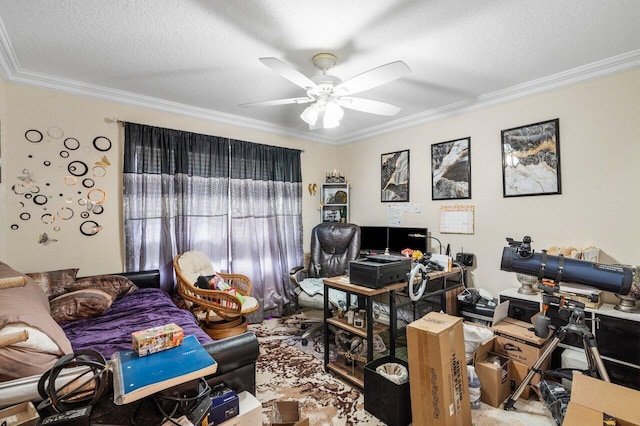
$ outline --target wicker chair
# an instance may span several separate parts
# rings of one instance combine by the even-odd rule
[[[220,339],[242,333],[247,330],[247,324],[246,315],[257,310],[259,306],[257,300],[251,296],[252,286],[250,279],[246,276],[241,274],[230,274],[215,272],[212,264],[204,253],[197,251],[190,251],[178,255],[174,258],[173,263],[178,285],[178,292],[187,303],[191,310],[201,323],[202,328],[214,339]],[[196,284],[199,276],[209,276],[215,274],[219,276],[245,298],[244,303],[237,296],[226,291],[199,288]]]

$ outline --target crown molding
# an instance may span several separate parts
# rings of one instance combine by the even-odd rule
[[[351,143],[454,116],[532,95],[549,91],[635,68],[640,66],[640,50],[633,51],[509,88],[427,111],[380,125],[353,132],[342,137],[334,137],[297,131],[257,120],[128,92],[66,79],[56,78],[43,74],[22,70],[16,57],[3,24],[0,19],[0,75],[8,82],[76,95],[83,97],[141,107],[268,133],[326,144],[339,145]]]
[[[640,50],[636,50],[569,70],[536,80],[484,95],[471,99],[465,100],[410,116],[381,125],[361,130],[342,137],[338,144],[345,144],[375,137],[426,123],[440,120],[503,103],[512,101],[529,96],[563,88],[606,76],[640,67]]]

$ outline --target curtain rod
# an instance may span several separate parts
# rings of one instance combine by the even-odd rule
[[[120,120],[114,117],[105,117],[104,119],[105,123],[116,123],[124,125],[125,123],[125,121]]]

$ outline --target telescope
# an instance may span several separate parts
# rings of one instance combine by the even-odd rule
[[[511,238],[507,238],[509,246],[504,248],[501,263],[501,270],[520,273],[538,277],[538,281],[545,279],[552,280],[558,283],[563,282],[580,284],[615,293],[623,296],[630,295],[637,297],[640,291],[633,282],[633,272],[631,268],[620,266],[591,262],[559,256],[550,255],[545,252],[535,253],[531,246],[531,240],[530,236],[525,236],[521,242],[515,241]]]

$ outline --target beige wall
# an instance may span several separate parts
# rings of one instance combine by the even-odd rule
[[[117,125],[105,123],[104,117],[116,117],[122,120],[302,149],[304,198],[303,211],[306,250],[310,228],[319,221],[318,198],[308,194],[307,184],[323,182],[325,171],[336,168],[344,173],[351,184],[351,216],[354,224],[377,225],[386,224],[388,203],[380,203],[380,154],[410,148],[411,186],[410,201],[421,205],[421,213],[404,213],[401,226],[427,226],[433,236],[450,245],[454,253],[463,249],[476,254],[476,265],[469,274],[474,284],[495,293],[509,286],[518,286],[514,274],[499,271],[502,249],[506,244],[505,237],[531,236],[537,250],[553,245],[584,247],[593,244],[603,249],[602,262],[640,263],[640,226],[636,224],[640,211],[640,193],[635,186],[640,175],[640,69],[487,108],[356,143],[333,147],[146,109],[99,101],[0,82],[0,121],[2,125],[3,186],[0,190],[0,224],[0,259],[23,271],[79,267],[82,275],[122,270],[121,193],[121,173],[122,142]],[[31,144],[24,140],[24,131],[30,128],[45,129],[55,125],[85,142],[100,134],[107,136],[115,143],[107,158],[113,163],[103,181],[108,197],[102,223],[104,230],[94,237],[84,237],[74,228],[47,233],[60,241],[46,246],[37,243],[38,235],[43,231],[37,220],[18,222],[19,205],[10,188],[26,166],[31,167],[28,155],[37,156],[35,163],[45,158],[58,159],[60,141]],[[502,198],[500,130],[559,117],[562,184],[562,195]],[[472,180],[472,199],[457,202],[475,206],[475,235],[443,235],[438,232],[440,206],[457,203],[431,200],[430,144],[471,136]],[[59,169],[39,170],[34,177],[39,182],[61,178]],[[98,160],[95,152],[81,154],[90,162]],[[20,232],[8,230],[11,223],[20,223]]]
[[[313,143],[161,112],[21,86],[3,82],[1,86],[0,119],[2,123],[3,187],[0,195],[2,224],[0,251],[1,260],[24,272],[80,267],[79,275],[123,271],[122,198],[122,127],[104,122],[106,117],[116,117],[120,120],[245,140],[258,143],[302,149],[303,191],[303,226],[308,231],[319,221],[318,202],[306,189],[309,182],[322,182],[325,171],[336,162],[336,147],[323,144]],[[59,154],[65,137],[76,137],[81,143],[81,149],[72,152],[69,158],[84,161],[91,167],[105,155],[111,164],[104,178],[95,178],[97,188],[104,189],[107,195],[104,214],[90,218],[99,222],[104,229],[94,236],[83,236],[79,231],[81,206],[74,205],[75,218],[60,222],[61,230],[55,231],[40,220],[44,207],[54,210],[65,206],[66,197],[76,197],[77,190],[85,189],[79,185],[69,186],[64,184],[67,161],[60,158]],[[29,201],[15,195],[11,189],[26,168],[34,172],[34,181],[51,197],[45,206],[39,207]],[[93,149],[86,153],[85,146],[91,147],[95,136],[107,136],[113,143],[113,148],[104,154]],[[24,132],[32,127],[46,134],[42,143],[31,143],[25,140]],[[58,140],[47,137],[46,130],[53,126],[61,128],[66,135]],[[38,239],[43,232],[59,241],[48,245],[39,244]],[[29,211],[33,217],[27,221],[19,220],[19,213]],[[13,223],[20,225],[17,231],[9,229]],[[42,164],[47,160],[53,163],[48,168]],[[21,207],[20,201],[25,202],[25,207]]]
[[[351,214],[353,222],[363,225],[385,225],[387,218],[387,203],[380,203],[380,154],[388,152],[410,149],[410,202],[421,204],[421,213],[404,213],[401,226],[427,226],[433,236],[450,245],[453,254],[463,249],[476,254],[476,267],[468,274],[476,286],[484,288],[495,294],[510,286],[517,287],[516,274],[500,271],[502,248],[506,245],[505,236],[519,240],[525,235],[531,235],[535,249],[539,250],[553,245],[583,247],[593,244],[603,250],[602,262],[640,263],[640,192],[637,188],[640,178],[640,69],[473,112],[357,143],[341,146],[338,153],[338,168],[344,171],[351,184]],[[503,198],[502,187],[500,130],[555,118],[560,118],[560,143],[562,195]],[[471,136],[472,200],[431,201],[430,144]],[[475,233],[471,235],[439,234],[439,206],[453,204],[473,205],[475,209]],[[438,249],[437,243],[431,239],[432,248]]]

